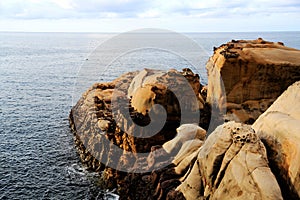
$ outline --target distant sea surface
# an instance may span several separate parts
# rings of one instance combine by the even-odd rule
[[[97,184],[97,174],[87,171],[81,163],[74,147],[73,140],[68,125],[68,115],[71,107],[78,99],[72,99],[77,78],[82,66],[86,64],[90,55],[98,45],[116,34],[80,33],[22,33],[0,32],[0,199],[114,199],[118,198],[110,191],[101,191]],[[208,53],[203,57],[203,66],[212,52],[213,48],[234,39],[255,39],[259,37],[271,41],[281,41],[287,46],[300,49],[300,32],[268,32],[256,33],[186,33],[185,35],[191,38]],[[117,69],[99,80],[108,81],[120,75],[122,71]],[[200,75],[204,84],[207,80],[205,72],[201,71]],[[179,69],[185,67],[179,63],[174,67]],[[117,62],[122,67],[122,59]],[[155,59],[164,60],[163,56]],[[140,65],[147,66],[147,62]]]

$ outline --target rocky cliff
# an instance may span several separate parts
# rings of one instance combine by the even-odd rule
[[[286,47],[281,43],[274,43],[260,39],[251,41],[233,41],[216,48],[214,54],[207,63],[208,85],[204,87],[200,83],[200,77],[189,69],[164,71],[147,69],[128,73],[109,83],[96,83],[86,91],[70,112],[70,125],[81,160],[89,170],[101,172],[101,183],[104,188],[117,189],[121,199],[282,199],[300,199],[300,166],[299,153],[300,91],[299,82],[288,88],[291,84],[300,79],[300,51]],[[215,129],[207,133],[208,128],[211,128],[212,119],[220,117],[231,122],[222,123]],[[221,113],[212,113],[215,107]],[[252,127],[244,123],[251,124],[258,118]],[[221,114],[225,109],[226,115]]]
[[[276,99],[287,87],[296,81],[300,80],[300,51],[292,48],[286,47],[280,42],[277,43],[269,42],[260,38],[256,40],[233,40],[214,49],[214,54],[207,63],[208,82],[207,99],[209,103],[218,107],[221,109],[225,109],[227,114],[226,119],[252,124]]]

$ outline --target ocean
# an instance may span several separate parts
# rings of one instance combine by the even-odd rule
[[[92,172],[88,172],[80,162],[74,146],[68,123],[68,115],[71,108],[76,102],[82,93],[95,81],[110,81],[125,72],[138,69],[155,67],[160,69],[161,65],[178,69],[191,66],[189,62],[180,56],[161,51],[155,51],[151,48],[140,51],[133,51],[115,59],[109,65],[109,69],[100,68],[103,74],[97,74],[96,79],[90,74],[82,76],[86,71],[86,66],[99,69],[98,63],[94,56],[98,46],[103,44],[117,34],[91,33],[24,33],[0,32],[0,150],[0,199],[115,199],[119,198],[111,191],[100,191],[97,181],[98,175]],[[205,70],[205,64],[208,58],[213,52],[213,48],[233,39],[255,39],[259,37],[271,41],[281,41],[287,46],[300,49],[300,32],[265,32],[259,33],[252,32],[248,33],[185,33],[184,35],[196,43],[202,48],[201,61],[203,68],[198,70],[202,81],[205,85],[207,81]],[[112,48],[101,55],[111,56],[116,50]],[[183,45],[183,51],[189,52],[190,48]],[[173,49],[171,42],[169,49]]]

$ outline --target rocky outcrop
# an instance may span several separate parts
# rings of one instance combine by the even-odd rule
[[[266,151],[263,144],[250,126],[234,122],[230,122],[218,127],[207,139],[200,149],[190,159],[190,163],[194,163],[182,179],[182,183],[178,186],[176,190],[181,192],[186,199],[244,199],[251,199],[255,200],[262,199],[282,199],[280,188],[275,178],[268,165],[268,161]]]
[[[282,199],[300,199],[300,171],[299,148],[300,140],[298,135],[300,119],[299,91],[300,83],[294,84],[270,107],[277,97],[291,84],[300,79],[300,51],[286,47],[281,43],[274,43],[259,39],[251,41],[232,41],[215,49],[214,54],[207,63],[208,77],[208,86],[200,85],[199,76],[188,69],[163,71],[146,69],[141,71],[127,73],[112,82],[94,84],[82,97],[72,109],[70,115],[70,126],[74,134],[74,139],[82,162],[91,170],[101,173],[101,183],[105,189],[116,187],[121,199]],[[244,123],[251,124],[258,118],[252,128]],[[233,121],[224,124],[224,119]]]
[[[267,152],[271,168],[275,175],[282,189],[285,199],[300,199],[300,126],[300,82],[296,82],[285,91],[264,114],[263,113],[253,125],[253,127],[267,148]]]
[[[121,146],[126,150],[136,149],[134,142],[130,137],[126,137],[122,135],[120,130],[116,128],[116,124],[113,120],[111,108],[111,101],[114,90],[116,84],[119,84],[119,90],[121,90],[128,87],[128,80],[134,79],[133,78],[138,72],[131,72],[133,73],[128,73],[122,76],[113,82],[109,83],[96,83],[82,95],[81,99],[77,103],[72,109],[69,117],[70,127],[74,135],[74,140],[80,156],[81,161],[91,170],[96,171],[100,171],[104,170],[109,161],[109,155],[114,153],[109,151],[110,149],[110,145],[115,144]],[[112,141],[112,144],[109,142]]]
[[[133,199],[185,199],[189,200],[202,199],[237,199],[270,200],[283,199],[279,185],[275,177],[270,168],[265,147],[250,125],[233,122],[228,122],[218,127],[214,132],[209,135],[207,139],[203,139],[205,132],[203,129],[193,124],[185,124],[177,129],[177,134],[174,138],[163,145],[164,153],[159,155],[150,155],[147,160],[148,164],[155,163],[159,164],[164,156],[172,158],[172,164],[158,170],[154,170],[150,173],[141,175],[133,174],[127,174],[128,189],[126,198]]]
[[[161,145],[174,138],[176,134],[176,130],[182,122],[200,123],[207,124],[208,118],[203,118],[199,121],[200,113],[205,107],[204,98],[200,93],[202,87],[200,84],[199,76],[188,69],[184,69],[181,73],[175,70],[165,71],[159,71],[146,69],[139,72],[127,73],[114,81],[109,83],[96,83],[87,91],[72,109],[70,115],[70,126],[74,134],[75,143],[82,161],[90,170],[102,172],[102,182],[105,188],[119,188],[119,192],[127,196],[133,194],[129,186],[129,182],[141,183],[146,184],[150,173],[155,169],[161,169],[173,163],[171,157],[176,153],[175,146],[172,152],[167,153]],[[190,134],[188,139],[199,137],[204,138],[202,130]],[[154,186],[140,195],[146,195],[152,191]],[[178,144],[179,144],[187,138],[183,135]],[[169,146],[168,151],[172,148]]]
[[[218,108],[227,110],[226,120],[232,120],[252,124],[276,99],[280,95],[286,90],[288,86],[300,79],[300,51],[292,48],[286,47],[281,43],[268,42],[260,38],[256,40],[233,40],[214,49],[214,55],[209,60],[206,67],[208,72],[207,101],[211,104],[217,106]]]

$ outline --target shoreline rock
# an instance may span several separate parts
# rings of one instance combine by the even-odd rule
[[[300,153],[299,145],[300,93],[299,82],[290,87],[287,91],[280,95],[289,85],[300,79],[300,51],[286,47],[281,43],[275,43],[259,39],[255,40],[234,40],[215,49],[214,54],[207,63],[208,77],[208,86],[200,85],[200,77],[189,69],[163,71],[147,69],[127,73],[110,83],[96,83],[86,91],[70,112],[70,127],[74,135],[74,140],[81,160],[88,169],[101,173],[101,184],[104,189],[116,189],[121,199],[291,199],[300,199],[300,162],[298,158]],[[253,124],[253,129],[244,123]]]
[[[166,72],[146,69],[140,72],[134,72],[125,74],[111,83],[96,83],[87,91],[73,108],[69,116],[71,130],[73,131],[75,143],[79,153],[81,161],[92,171],[102,172],[102,183],[104,188],[118,188],[119,193],[129,197],[134,192],[126,189],[132,181],[145,184],[146,178],[155,169],[161,169],[172,164],[172,156],[174,156],[176,151],[170,154],[164,151],[163,144],[176,136],[176,130],[182,122],[193,122],[197,124],[207,124],[209,119],[202,116],[199,122],[199,114],[206,106],[204,100],[200,92],[202,88],[200,84],[199,76],[188,69],[184,69],[180,72],[172,70]],[[153,186],[140,195],[150,194],[154,195]],[[160,104],[163,108],[155,107],[155,104]],[[154,130],[158,127],[162,127],[162,130]],[[165,121],[165,125],[160,123]],[[141,77],[142,81],[137,77]],[[190,137],[194,137],[193,133]]]
[[[229,121],[234,121],[252,124],[276,99],[280,95],[293,83],[300,80],[300,63],[299,59],[300,55],[300,50],[286,47],[282,43],[269,42],[259,38],[256,40],[233,40],[214,49],[214,53],[207,63],[206,67],[208,74],[207,101],[210,105],[214,105],[220,109],[225,110],[226,114],[225,120]]]

